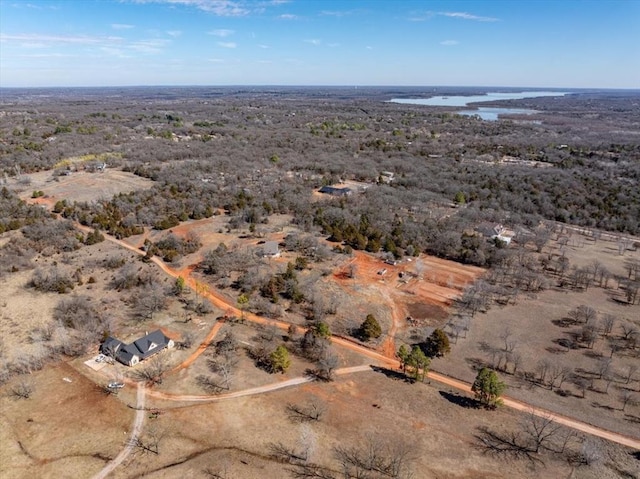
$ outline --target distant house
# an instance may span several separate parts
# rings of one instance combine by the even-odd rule
[[[511,241],[511,236],[505,236],[506,230],[502,224],[483,223],[476,228],[476,232],[477,231],[482,234],[486,238],[493,239],[498,239],[509,245]]]
[[[321,193],[330,195],[335,196],[347,196],[353,193],[352,189],[348,188],[349,187],[340,188],[329,186],[324,186],[318,191]]]
[[[274,258],[280,257],[281,253],[279,247],[278,242],[274,241],[269,241],[262,244],[261,257]]]
[[[107,355],[128,366],[133,366],[142,361],[167,348],[172,348],[174,344],[173,340],[169,339],[162,331],[158,329],[140,338],[129,344],[126,344],[115,338],[109,337],[101,344],[101,353]]]
[[[382,171],[380,174],[379,178],[379,182],[388,184],[395,180],[395,176],[394,172],[386,171]]]
[[[503,233],[504,229],[503,225],[499,224],[489,223],[482,223],[475,229],[484,236],[488,238],[493,238]]]

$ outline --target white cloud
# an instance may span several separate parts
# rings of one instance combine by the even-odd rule
[[[500,19],[493,17],[482,16],[476,15],[466,12],[438,12],[428,11],[420,13],[415,13],[408,19],[411,21],[424,21],[432,19],[437,16],[459,19],[475,21],[482,22],[495,22],[500,21]]]
[[[339,17],[339,18],[355,14],[357,13],[357,10],[350,10],[346,11],[321,11],[320,14],[326,16],[330,16]]]
[[[118,48],[104,46],[100,48],[101,51],[106,54],[110,56],[113,56],[119,58],[131,58],[131,56],[126,54],[122,49]]]
[[[170,30],[166,32],[169,36],[176,38],[182,35],[182,31],[178,30]]]
[[[71,35],[67,36],[61,35],[26,34],[19,34],[13,35],[0,33],[0,40],[7,41],[15,41],[31,43],[69,44],[82,44],[86,45],[97,44],[109,39],[100,37],[93,37],[81,35]]]
[[[322,41],[319,39],[307,39],[303,41],[309,43],[316,46],[321,45]]]
[[[218,29],[207,32],[208,36],[209,35],[217,36],[222,38],[230,36],[234,34],[235,32],[234,30],[226,29]]]
[[[0,33],[0,41],[9,44],[14,43],[20,45],[21,48],[42,48],[78,46],[84,47],[110,55],[124,57],[126,52],[135,52],[145,54],[155,54],[162,53],[164,47],[171,43],[171,39],[156,38],[128,41],[121,37],[117,36],[55,35],[31,34],[8,34]]]
[[[332,48],[335,48],[340,46],[340,43],[330,43],[326,45],[330,47]]]
[[[150,54],[155,54],[163,52],[162,48],[169,42],[167,40],[159,39],[153,39],[151,40],[142,40],[133,42],[127,46],[130,49],[141,53]]]
[[[135,25],[116,23],[114,23],[110,25],[112,29],[118,30],[122,30],[133,29]]]
[[[495,22],[500,19],[492,17],[480,16],[472,14],[465,12],[438,12],[438,15],[454,18],[483,22]]]
[[[237,47],[237,44],[234,42],[217,42],[218,46],[225,48],[227,48],[232,49]]]
[[[294,20],[299,18],[297,15],[293,14],[282,14],[278,16],[279,19],[288,20]]]
[[[230,17],[245,16],[252,12],[250,9],[245,7],[245,2],[227,0],[130,0],[134,3],[143,4],[161,4],[181,6],[192,7],[219,16],[226,16]]]
[[[440,42],[441,45],[448,46],[454,46],[459,44],[459,42],[455,40],[447,40]]]
[[[268,49],[271,48],[267,45],[261,44],[257,44],[258,48],[264,49]]]

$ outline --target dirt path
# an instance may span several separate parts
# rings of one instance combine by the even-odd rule
[[[504,406],[520,411],[533,414],[539,417],[548,418],[557,423],[585,433],[615,442],[635,449],[640,450],[640,439],[634,438],[593,426],[589,424],[540,408],[536,408],[529,404],[505,396],[502,398]],[[427,377],[430,379],[462,391],[472,394],[471,387],[468,383],[463,382],[435,372],[429,372]]]
[[[138,383],[137,389],[136,412],[130,437],[125,446],[117,456],[111,461],[97,474],[92,479],[104,479],[130,455],[134,447],[135,441],[139,436],[143,425],[146,412],[144,408],[146,397],[146,392],[144,383]]]
[[[202,342],[196,350],[185,360],[180,364],[173,368],[169,373],[173,373],[188,367],[204,352],[215,337],[221,328],[223,324],[223,320],[218,320]]]
[[[536,408],[528,404],[506,397],[504,397],[504,405],[520,411],[529,412],[541,417],[547,417],[558,423],[582,432],[596,436],[636,449],[640,450],[640,439],[634,438],[596,427],[581,421],[559,415],[550,411]],[[384,354],[371,350],[344,338],[334,336],[331,339],[333,343],[349,349],[394,369],[400,369],[400,364],[393,356]],[[306,378],[297,378],[277,384],[234,393],[224,397],[216,396],[222,399],[260,393],[304,383],[310,381]],[[428,378],[468,393],[472,390],[469,384],[434,372],[429,372]],[[219,308],[237,315],[243,314],[238,308],[228,302],[228,300],[208,290],[201,294],[208,299]],[[271,320],[249,313],[244,313],[244,318],[258,324],[273,325],[285,330],[289,328],[289,323]],[[174,277],[180,276],[179,272],[169,267],[156,256],[151,260],[167,274]],[[134,252],[140,255],[144,255],[143,251],[105,234],[106,239]],[[185,277],[185,283],[192,288],[197,288],[197,281],[190,277]],[[182,396],[181,400],[188,401],[187,397],[193,397],[193,401],[212,400],[208,395],[206,400],[199,396]],[[157,398],[157,394],[166,394],[164,399],[171,399],[171,395],[150,390],[147,394]],[[92,228],[76,225],[83,231],[90,232]],[[188,267],[182,271],[189,271]]]
[[[214,402],[229,399],[254,395],[261,394],[277,390],[311,382],[316,379],[310,376],[303,376],[249,389],[216,395],[186,395],[167,393],[159,391],[146,391],[147,396],[159,399],[174,401],[195,402]],[[337,369],[334,374],[339,376],[344,375],[367,371],[371,371],[370,364]]]

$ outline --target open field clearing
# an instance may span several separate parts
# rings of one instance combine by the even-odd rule
[[[154,183],[131,173],[112,168],[107,168],[101,172],[94,172],[79,171],[53,178],[50,171],[44,171],[27,175],[31,181],[28,186],[23,186],[22,198],[27,199],[31,197],[33,191],[42,191],[44,196],[37,199],[36,203],[44,204],[50,207],[58,200],[66,200],[70,202],[88,202],[103,199],[109,199],[115,195],[148,188]]]

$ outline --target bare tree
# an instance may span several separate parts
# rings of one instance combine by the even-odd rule
[[[530,411],[526,420],[521,423],[521,428],[524,434],[525,442],[532,452],[539,453],[544,449],[549,450],[553,450],[552,443],[563,427],[554,422],[551,416],[545,415],[540,416]]]
[[[148,360],[140,367],[134,370],[131,374],[134,379],[147,382],[151,384],[161,384],[164,373],[169,369],[169,366],[165,354],[160,353]]]
[[[626,389],[622,389],[619,396],[619,400],[622,406],[621,407],[621,411],[625,411],[627,405],[630,404],[635,404],[636,402],[636,398],[634,393],[630,390],[625,388]]]
[[[129,444],[144,454],[149,453],[156,455],[160,454],[159,446],[164,434],[155,427],[148,427],[144,436],[137,436],[133,437],[129,440]]]
[[[609,373],[612,361],[610,358],[606,358],[602,357],[604,358],[599,358],[597,362],[597,367],[598,379],[602,379],[603,377]]]
[[[320,421],[327,408],[316,400],[313,400],[303,405],[289,403],[286,408],[288,415],[291,420],[296,422],[315,421]]]
[[[11,396],[17,399],[29,399],[32,395],[35,389],[32,381],[22,377],[11,387],[10,392]]]
[[[569,367],[556,363],[554,363],[549,370],[549,388],[552,389],[556,386],[559,390],[561,388],[563,383],[569,378],[571,374],[571,370]]]
[[[166,308],[167,304],[167,293],[159,283],[155,282],[144,286],[133,296],[134,310],[137,317],[143,320],[153,319],[153,314]]]
[[[608,337],[612,331],[614,327],[617,320],[615,316],[610,314],[605,314],[601,319],[600,324],[602,333],[604,337]]]
[[[357,446],[350,447],[342,445],[335,447],[334,453],[346,477],[353,478],[367,478],[372,473],[377,473],[387,477],[399,479],[413,478],[413,459],[410,446],[404,442],[398,441],[391,443],[385,443],[378,437],[369,435]]]
[[[625,371],[624,377],[625,381],[625,384],[629,384],[640,367],[636,364],[634,363],[628,365]]]

